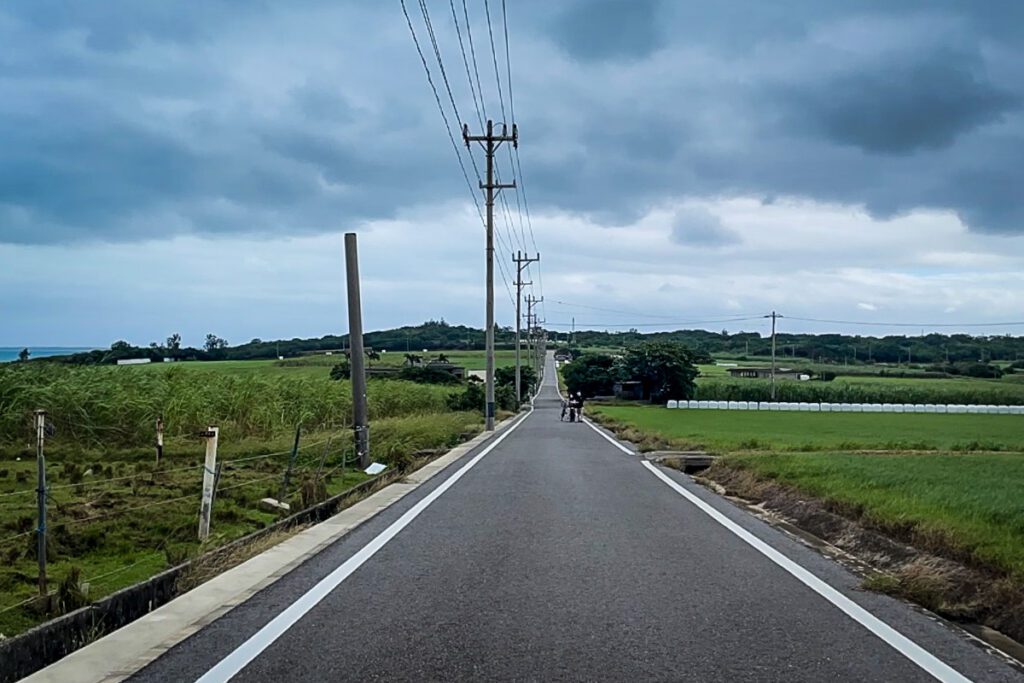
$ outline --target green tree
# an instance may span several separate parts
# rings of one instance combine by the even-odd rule
[[[681,343],[669,342],[645,342],[627,350],[622,362],[622,371],[625,377],[641,383],[644,400],[658,401],[670,398],[675,399],[689,399],[694,395],[696,378],[698,371],[694,363],[695,353]]]
[[[621,368],[612,355],[587,353],[563,367],[562,374],[568,389],[572,393],[581,392],[585,397],[604,396],[613,394],[614,384],[622,378]]]
[[[204,345],[204,350],[208,352],[220,351],[225,349],[229,346],[227,340],[218,337],[218,336],[211,333],[206,335],[206,339]]]
[[[24,362],[28,360],[30,356],[30,352],[27,348],[23,348],[18,355],[18,361]]]

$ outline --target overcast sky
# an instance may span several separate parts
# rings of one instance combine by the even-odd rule
[[[766,331],[761,315],[775,309],[791,318],[957,324],[1024,320],[1024,4],[1018,0],[723,1],[581,0],[574,2],[507,0],[512,90],[525,192],[505,194],[513,215],[510,231],[499,210],[498,253],[511,280],[510,250],[540,248],[543,269],[530,273],[550,327],[680,327]],[[177,331],[195,345],[210,331],[234,342],[346,332],[342,233],[359,232],[366,328],[373,329],[436,319],[481,326],[484,314],[484,232],[398,1],[174,2],[23,0],[0,8],[0,345],[107,345],[119,337],[142,345]],[[511,121],[500,0],[489,0],[505,113],[500,102],[482,0],[466,0],[487,116]],[[478,114],[448,1],[427,0],[432,26],[461,119],[479,132]],[[457,126],[418,3],[408,2],[410,15],[452,128]],[[790,320],[783,329],[884,334],[897,329]],[[499,270],[498,323],[513,325],[514,309]],[[471,56],[461,2],[455,1],[463,45]],[[1019,333],[1023,327],[964,328],[974,333]],[[508,153],[499,154],[503,181],[513,178]],[[459,150],[472,183],[478,182],[465,148]],[[524,193],[532,220],[518,222]]]

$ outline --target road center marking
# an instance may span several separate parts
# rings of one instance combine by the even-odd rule
[[[491,443],[367,544],[310,589],[283,611],[198,679],[197,683],[218,683],[231,679],[296,623],[331,592],[392,539],[484,457],[493,450],[532,414],[532,410],[522,417]]]

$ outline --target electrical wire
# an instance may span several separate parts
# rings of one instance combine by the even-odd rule
[[[455,141],[448,118],[444,110],[442,103],[414,29],[405,4],[405,0],[400,0],[403,11],[414,43],[427,77],[428,83],[432,91],[440,113],[444,123],[445,129],[457,158],[461,170],[482,223],[484,222],[483,213],[465,167],[459,147]]]

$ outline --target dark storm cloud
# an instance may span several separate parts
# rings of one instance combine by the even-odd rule
[[[922,208],[954,210],[973,230],[1024,233],[1019,187],[1024,186],[1024,3],[1008,2],[762,2],[684,3],[614,0],[558,4],[535,1],[509,5],[520,151],[532,210],[557,209],[588,214],[607,224],[627,224],[657,206],[685,197],[744,195],[802,198],[859,205],[884,218]],[[0,242],[146,239],[178,233],[296,233],[333,230],[369,219],[390,217],[412,205],[468,199],[468,194],[399,11],[392,4],[304,2],[282,5],[212,2],[185,12],[174,4],[119,1],[99,3],[24,2],[0,10]],[[431,15],[463,119],[476,119],[454,30],[441,4]],[[470,12],[490,116],[499,118],[483,7],[471,1]],[[434,66],[435,84],[446,101],[442,78]],[[472,185],[476,174],[463,156]]]
[[[819,131],[829,140],[884,154],[908,154],[919,150],[942,149],[979,126],[1001,120],[1004,114],[1019,106],[1019,98],[990,82],[973,56],[943,50],[904,61],[888,61],[814,85],[808,92],[793,92],[791,104],[799,121]]]
[[[660,3],[655,0],[578,0],[558,18],[553,27],[554,38],[571,56],[585,60],[603,60],[619,58],[642,58],[659,48],[663,39],[658,23],[657,13]]]

